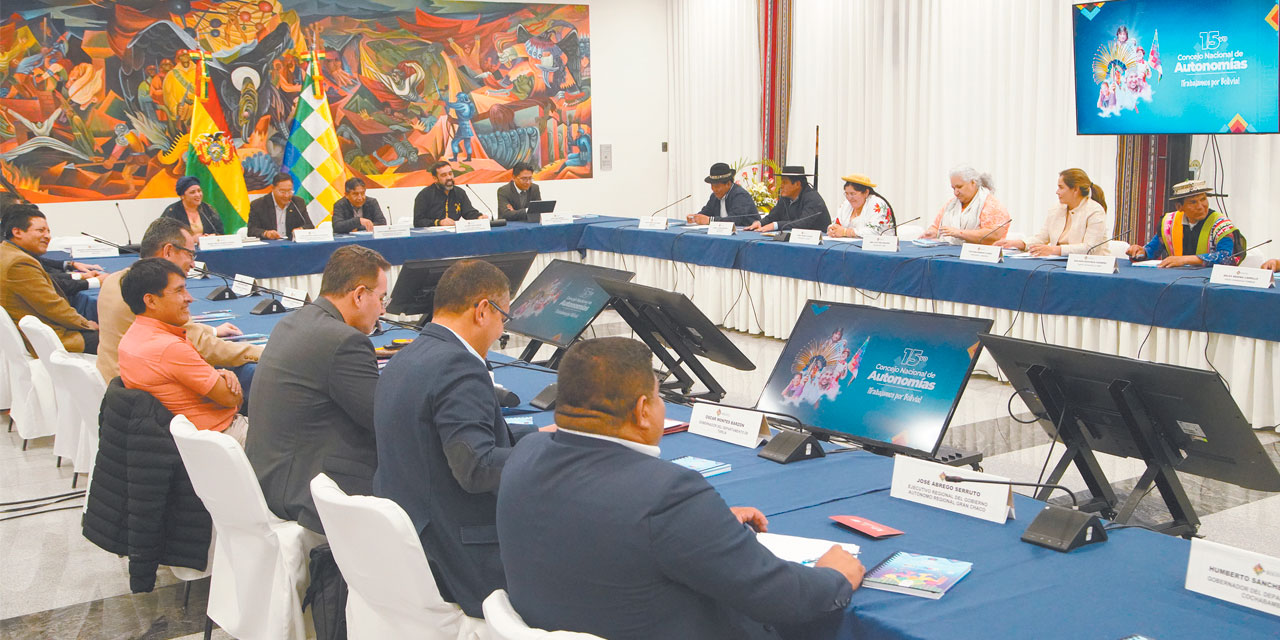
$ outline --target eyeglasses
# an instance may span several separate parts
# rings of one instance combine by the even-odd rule
[[[171,243],[170,246],[177,250],[185,252],[190,255],[193,260],[196,256],[196,250],[190,249],[186,247]]]
[[[382,293],[378,299],[383,308],[387,306],[389,302],[389,293]],[[359,285],[364,287],[367,292],[371,293],[375,293],[374,289],[365,285]]]
[[[482,302],[487,302],[491,307],[500,313],[503,319],[502,322],[504,325],[512,320],[512,316],[506,311],[502,310],[494,301],[487,299]],[[480,302],[476,304],[479,306]]]

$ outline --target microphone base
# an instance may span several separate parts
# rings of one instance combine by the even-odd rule
[[[288,311],[280,301],[274,298],[270,298],[260,301],[251,311],[251,315],[267,315],[281,313]]]
[[[782,464],[803,460],[825,457],[825,453],[819,441],[811,434],[787,430],[783,430],[776,434],[758,454],[759,457]]]
[[[211,293],[206,296],[206,299],[212,301],[220,301],[233,300],[239,297],[229,286],[223,285],[215,288]]]
[[[1049,504],[1037,515],[1021,537],[1022,541],[1062,552],[1068,552],[1086,545],[1107,541],[1107,533],[1097,515]]]

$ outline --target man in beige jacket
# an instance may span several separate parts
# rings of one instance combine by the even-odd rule
[[[97,366],[104,379],[108,381],[119,375],[118,358],[118,346],[123,335],[133,323],[135,316],[124,301],[121,292],[121,280],[128,270],[123,270],[107,277],[102,283],[97,305],[100,330]],[[215,328],[201,323],[189,322],[185,325],[188,339],[206,362],[217,368],[234,368],[249,363],[256,363],[263,350],[262,346],[225,341],[221,338],[240,334],[239,329],[227,322]],[[187,226],[173,219],[160,217],[147,228],[140,246],[141,258],[163,258],[173,263],[185,272],[193,266],[195,254],[195,237]]]
[[[0,305],[9,315],[16,326],[23,316],[32,315],[51,327],[68,352],[94,353],[98,345],[98,326],[75,311],[37,258],[47,252],[51,236],[45,215],[32,204],[11,205],[5,209],[2,222],[4,239],[0,244]]]

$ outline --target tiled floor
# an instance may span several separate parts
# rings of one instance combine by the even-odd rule
[[[163,569],[155,591],[149,594],[129,594],[125,561],[95,547],[80,535],[78,508],[4,521],[0,525],[0,638],[160,639],[201,637],[207,580],[194,583],[187,609],[182,607],[184,585]],[[979,374],[969,382],[945,442],[951,446],[985,452],[984,470],[1014,479],[1033,480],[1040,475],[1050,448],[1049,439],[1037,425],[1021,425],[1010,418],[1007,408],[1012,388]],[[1187,492],[1202,520],[1201,533],[1209,539],[1274,555],[1280,553],[1280,495],[1250,491],[1218,482],[1182,476]],[[32,441],[24,453],[19,438],[0,421],[0,503],[71,491],[71,471],[55,467],[51,438]],[[759,368],[747,373],[710,363],[709,368],[729,393],[726,403],[753,405],[784,343],[780,341],[731,332],[730,338]],[[1103,456],[1101,462],[1120,495],[1127,494],[1142,469],[1133,461]],[[1140,521],[1153,522],[1167,515],[1159,498],[1147,495],[1137,511]],[[628,335],[628,328],[615,316],[606,313],[595,323],[595,335]],[[1280,436],[1271,431],[1256,433],[1273,459],[1280,463]],[[1063,481],[1072,490],[1083,490],[1083,481],[1071,470]],[[504,352],[517,355],[525,344],[514,338]],[[1015,398],[1013,412],[1026,420],[1025,407]],[[79,506],[81,498],[56,506]],[[215,638],[228,636],[215,630]]]

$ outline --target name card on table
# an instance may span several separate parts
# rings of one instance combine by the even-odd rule
[[[373,229],[373,238],[377,239],[410,237],[412,222],[407,223],[399,223],[387,225],[375,225]]]
[[[714,236],[733,236],[736,232],[735,224],[731,221],[714,221],[709,223],[707,235]]]
[[[466,233],[488,231],[491,229],[491,220],[485,216],[474,220],[465,220],[467,219],[458,220],[455,226],[457,233]]]
[[[1101,274],[1113,274],[1117,272],[1116,257],[1108,255],[1073,254],[1068,256],[1067,272],[1075,272]]]
[[[1274,286],[1274,273],[1267,269],[1239,267],[1235,266],[1214,265],[1212,269],[1210,283],[1257,288],[1269,288]]]
[[[201,251],[233,248],[240,248],[243,244],[243,240],[241,236],[237,234],[231,234],[228,235],[201,236],[199,239],[199,248]]]
[[[723,406],[702,402],[694,404],[687,432],[750,448],[756,447],[769,436],[769,428],[764,414],[754,411]]]
[[[575,221],[572,213],[556,213],[552,212],[542,214],[541,219],[542,226],[571,224]]]
[[[205,263],[200,261],[193,261],[191,269],[190,268],[186,276],[190,279],[203,279],[208,277],[204,270],[206,269]]]
[[[968,478],[1004,481],[1008,479],[899,454],[895,456],[890,496],[1001,524],[1014,515],[1012,489],[1008,485],[951,482],[944,479],[947,475]]]
[[[1185,584],[1186,589],[1205,595],[1280,617],[1280,558],[1240,549],[1202,539],[1195,538],[1191,540]]]
[[[307,297],[307,292],[300,288],[282,287],[280,290],[282,294],[280,301],[283,306],[287,309],[297,309],[302,307],[306,303]]]
[[[871,236],[863,239],[861,246],[863,251],[882,252],[899,252],[899,240],[897,236],[886,236]]]
[[[71,247],[71,254],[73,259],[119,256],[119,252],[118,248],[94,242],[92,245],[83,245]]]
[[[255,284],[255,279],[251,276],[240,274],[235,274],[232,286],[232,292],[241,297],[252,295]]]
[[[665,217],[657,217],[649,216],[640,219],[638,229],[655,230],[664,230],[668,228],[668,223],[669,219]]]
[[[333,241],[333,233],[331,227],[326,226],[324,229],[308,229],[298,228],[294,230],[294,241],[300,243],[325,242],[329,242]]]
[[[806,229],[793,229],[790,231],[789,242],[792,243],[816,246],[821,244],[822,232],[818,230]]]
[[[1002,258],[1002,248],[990,245],[986,245],[971,243],[963,243],[960,259],[962,260],[982,262],[995,264],[1001,262]]]

